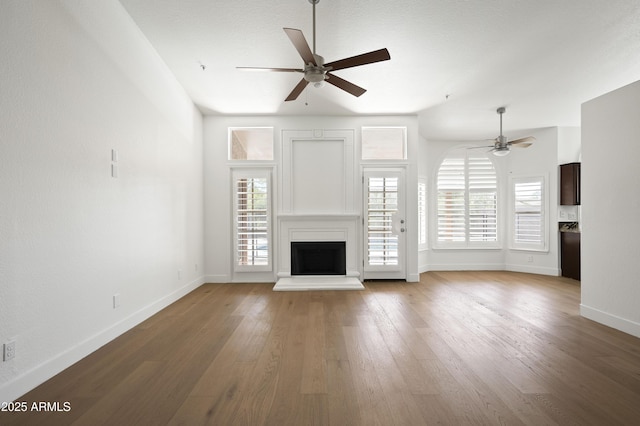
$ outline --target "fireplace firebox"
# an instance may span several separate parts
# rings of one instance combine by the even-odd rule
[[[306,241],[302,242],[291,242],[291,275],[346,275],[346,250],[344,241]]]

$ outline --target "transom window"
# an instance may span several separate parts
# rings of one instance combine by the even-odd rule
[[[454,149],[443,160],[438,170],[437,179],[437,234],[436,246],[443,247],[496,247],[498,243],[498,213],[497,175],[492,161],[485,153],[469,149]]]
[[[362,160],[404,160],[407,158],[406,151],[406,127],[362,127]]]
[[[272,161],[274,157],[273,149],[274,145],[274,135],[272,127],[257,127],[253,128],[229,128],[229,160],[242,160],[265,161]]]

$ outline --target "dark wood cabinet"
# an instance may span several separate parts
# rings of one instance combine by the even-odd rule
[[[560,232],[561,242],[561,270],[562,276],[575,279],[580,280],[581,263],[580,250],[580,246],[581,234],[578,232]]]
[[[581,205],[580,196],[580,183],[581,163],[577,162],[575,163],[571,163],[560,165],[560,205]]]

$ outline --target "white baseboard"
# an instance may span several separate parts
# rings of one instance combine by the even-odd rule
[[[206,275],[204,278],[204,283],[228,283],[232,280],[230,276],[225,274],[226,275]]]
[[[640,338],[640,323],[635,322],[597,309],[581,304],[580,307],[580,312],[581,316],[592,320],[612,328],[619,330],[623,332]]]
[[[560,276],[560,270],[553,268],[530,266],[511,264],[507,265],[503,264],[428,264],[426,265],[421,265],[419,269],[420,273],[431,271],[507,271],[527,273],[554,276]]]
[[[515,272],[519,272],[535,274],[553,276],[560,276],[560,271],[556,268],[542,267],[525,265],[517,264],[507,264],[504,270]]]
[[[494,270],[498,271],[505,270],[505,264],[491,264],[483,263],[481,264],[429,264],[424,272],[431,271],[479,271]]]
[[[137,325],[205,283],[204,277],[200,277],[184,286],[138,310],[127,317],[96,334],[80,342],[70,349],[56,355],[50,359],[8,382],[0,385],[0,402],[6,402],[13,401],[46,381]]]
[[[408,274],[406,280],[408,282],[418,282],[420,281],[420,277],[419,273],[417,274]]]

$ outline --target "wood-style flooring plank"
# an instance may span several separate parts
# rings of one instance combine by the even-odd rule
[[[383,392],[382,384],[379,381],[371,355],[367,346],[363,339],[363,333],[355,326],[347,326],[343,328],[348,354],[354,388],[355,397],[362,424],[371,425],[390,425],[394,424],[394,419]]]
[[[0,413],[1,425],[269,425],[414,425],[418,424],[485,425],[497,424],[521,425],[635,425],[640,417],[640,339],[580,317],[580,286],[567,278],[494,271],[467,272],[453,271],[423,273],[419,283],[367,281],[363,291],[272,292],[272,284],[205,284],[17,400],[29,402],[70,402],[71,412]]]
[[[308,325],[309,329],[315,331],[312,333],[306,333],[305,339],[302,372],[302,381],[300,387],[301,394],[327,394],[327,361],[324,349],[326,344],[324,326],[324,305],[320,302],[314,301],[309,303],[308,316]]]

